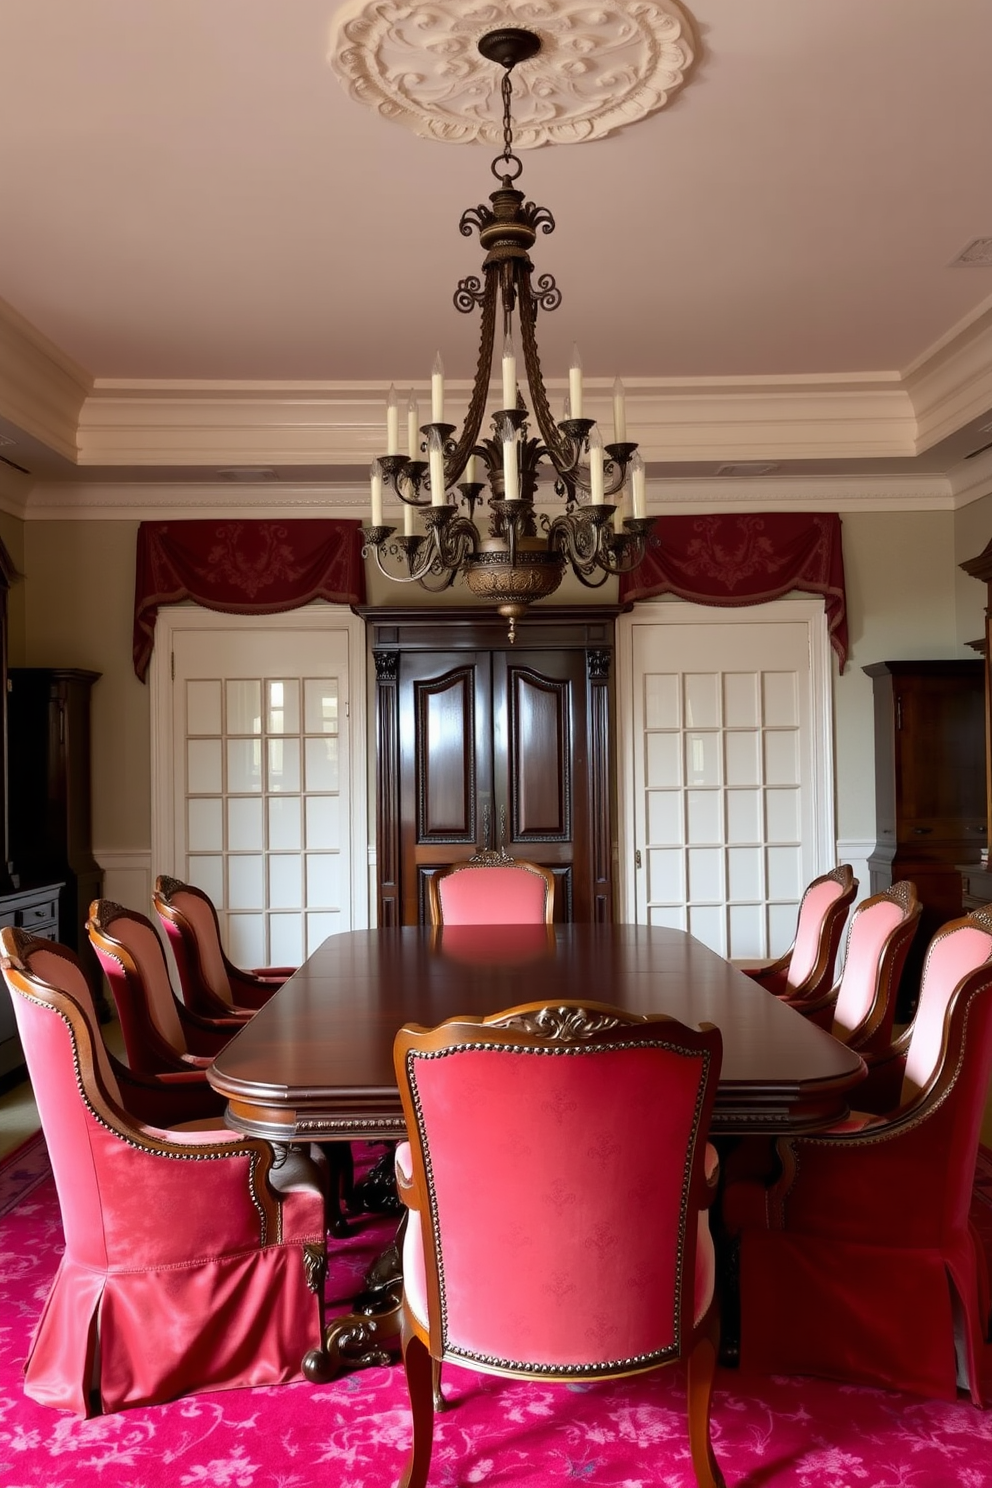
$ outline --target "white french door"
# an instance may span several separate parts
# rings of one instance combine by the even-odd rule
[[[365,736],[364,731],[364,632],[357,619],[325,605],[267,617],[231,617],[196,609],[162,610],[157,623],[153,776],[156,783],[155,872],[169,872],[206,890],[217,906],[226,950],[240,965],[299,964],[327,935],[368,924]]]
[[[621,792],[626,811],[621,883],[627,917],[638,923],[682,927],[722,954],[735,959],[778,955],[792,942],[799,900],[808,881],[835,864],[829,650],[822,603],[788,599],[732,612],[673,601],[642,605],[619,622]]]

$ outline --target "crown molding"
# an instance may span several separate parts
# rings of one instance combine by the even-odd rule
[[[387,385],[327,383],[176,383],[114,382],[98,380],[81,411],[78,434],[79,467],[246,465],[366,465],[383,450]],[[740,459],[805,459],[912,456],[916,453],[916,417],[910,400],[896,373],[859,376],[715,379],[640,379],[627,385],[628,426],[636,430],[646,462]],[[612,381],[589,378],[585,386],[588,413],[609,427],[612,416]],[[472,391],[469,381],[448,380],[445,391],[454,421],[464,415]],[[548,386],[551,400],[565,396],[565,380]],[[426,408],[429,392],[426,384],[413,390]]]
[[[93,384],[90,374],[45,337],[5,301],[0,300],[0,416],[62,456],[73,461],[77,459],[76,437],[82,408]]]
[[[106,520],[134,521],[188,518],[223,519],[238,515],[269,519],[330,515],[365,520],[368,516],[368,492],[364,482],[213,484],[199,482],[105,483],[78,482],[36,483],[23,510],[13,513],[29,521]],[[957,505],[949,481],[938,476],[824,477],[740,479],[728,477],[653,479],[647,482],[648,515],[683,514],[733,508],[856,512],[952,510]],[[387,504],[386,516],[400,525],[398,502]],[[552,500],[539,506],[551,514],[560,508]]]
[[[991,297],[936,343],[906,371],[904,379],[917,419],[917,450],[921,452],[954,433],[965,424],[987,412],[992,405],[992,301]]]

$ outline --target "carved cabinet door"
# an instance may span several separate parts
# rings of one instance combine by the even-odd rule
[[[612,815],[611,811],[609,649],[585,646],[530,645],[519,631],[516,646],[428,649],[413,647],[375,654],[377,667],[378,787],[377,849],[380,923],[417,924],[428,920],[428,883],[434,873],[487,847],[552,867],[556,880],[556,919],[588,921],[612,919]]]

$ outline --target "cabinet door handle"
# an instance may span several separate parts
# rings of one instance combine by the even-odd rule
[[[918,827],[914,828],[914,835],[926,835],[931,834],[933,829],[929,827]]]

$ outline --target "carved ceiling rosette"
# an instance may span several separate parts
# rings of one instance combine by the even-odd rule
[[[424,137],[455,143],[503,144],[501,102],[493,83],[493,65],[480,55],[476,43],[485,32],[508,26],[529,29],[541,38],[541,52],[519,64],[520,86],[515,94],[514,147],[523,148],[596,140],[658,112],[682,86],[694,58],[690,17],[674,0],[606,0],[591,6],[587,0],[503,0],[498,4],[465,5],[464,0],[437,0],[416,7],[393,0],[350,0],[335,14],[329,61],[353,98]]]

